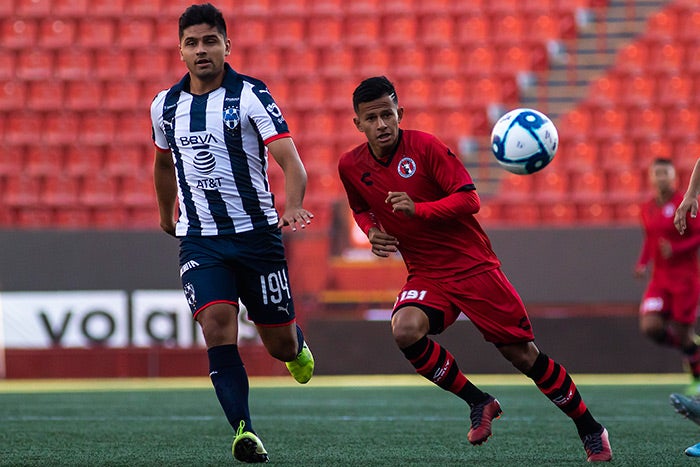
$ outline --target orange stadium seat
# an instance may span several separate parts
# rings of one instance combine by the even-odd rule
[[[282,51],[278,48],[261,45],[262,46],[248,48],[243,59],[243,63],[241,71],[242,73],[254,76],[265,81],[277,76],[282,66]],[[183,68],[183,75],[185,71]]]
[[[521,9],[521,5],[520,0],[490,0],[483,4],[485,14],[493,16],[503,16],[517,12]]]
[[[87,80],[94,72],[94,66],[92,54],[86,52],[82,53],[77,53],[71,48],[56,51],[55,62],[55,77],[62,80],[72,81],[70,80],[82,81]]]
[[[104,152],[104,162],[103,169],[106,174],[113,176],[125,176],[131,174],[142,172],[151,173],[150,166],[145,163],[147,157],[150,162],[152,153],[144,153],[143,145],[129,144],[117,146],[108,146]]]
[[[1,42],[4,48],[15,49],[26,49],[37,43],[38,39],[38,22],[28,19],[18,19],[14,20],[7,16],[0,24],[1,28],[0,35]]]
[[[399,98],[403,103],[402,105],[410,111],[415,112],[424,109],[430,105],[430,102],[433,97],[431,86],[428,80],[417,78],[399,81],[396,84],[397,91]]]
[[[671,43],[661,43],[650,47],[649,53],[650,57],[649,66],[646,68],[653,73],[660,74],[658,73],[678,74],[684,68],[685,50],[677,44]]]
[[[302,77],[311,76],[316,72],[319,67],[319,61],[318,56],[314,48],[301,45],[296,45],[284,49],[282,56],[282,71],[285,76],[293,79]]]
[[[553,170],[555,167],[548,167],[547,170],[538,175],[539,178],[536,191],[534,195],[538,201],[543,201],[550,202],[563,200],[567,198],[569,194],[569,174],[561,170]]]
[[[568,226],[573,224],[577,218],[576,206],[566,200],[562,200],[560,201],[546,202],[540,203],[540,210],[541,220],[543,224],[558,225],[564,225]]]
[[[571,177],[571,194],[573,199],[584,200],[598,199],[605,191],[606,184],[604,174],[599,171],[594,172],[590,171],[587,172],[577,173]]]
[[[504,16],[496,15],[492,16],[491,29],[491,37],[494,45],[498,46],[518,44],[522,44],[526,37],[526,26],[522,18],[515,15],[509,14]]]
[[[661,10],[654,13],[648,18],[644,38],[655,42],[672,40],[675,38],[678,27],[676,15],[673,12],[665,10]]]
[[[326,84],[327,97],[326,104],[331,109],[335,111],[348,112],[352,112],[352,94],[354,90],[359,83],[354,77],[349,76],[345,77],[340,77],[328,80]],[[349,125],[353,124],[351,118],[347,123]],[[399,91],[399,99],[401,99],[401,95]]]
[[[430,106],[433,109],[438,109],[441,111],[445,109],[463,109],[469,92],[467,83],[460,79],[446,79],[442,80],[432,80],[432,93],[434,101]]]
[[[688,41],[697,41],[697,32],[700,27],[700,9],[695,11],[690,11],[685,14],[680,15],[676,37],[683,42]]]
[[[607,172],[608,182],[608,186],[607,191],[610,197],[616,200],[625,200],[636,199],[642,192],[642,179],[644,171],[637,170],[632,168],[620,170],[611,170]]]
[[[572,138],[577,135],[586,135],[591,131],[592,121],[591,112],[585,106],[579,106],[565,113],[555,122],[561,140]]]
[[[11,111],[20,110],[25,109],[27,89],[27,83],[17,80],[6,81],[0,81],[0,107],[6,111]]]
[[[597,79],[590,83],[587,95],[586,102],[598,106],[608,106],[616,102],[619,97],[620,91],[620,84],[621,80],[615,75],[606,75]]]
[[[81,20],[78,26],[77,41],[78,45],[88,49],[98,49],[101,54],[113,47],[116,36],[116,26],[114,20],[107,18],[101,18],[89,17]]]
[[[50,51],[39,49],[35,49],[27,53],[22,53],[18,55],[16,65],[16,77],[22,80],[50,80],[54,73],[53,64],[53,57]]]
[[[345,2],[344,0],[313,0],[310,10],[314,16],[325,15],[340,15],[343,13],[343,9]],[[254,3],[253,1],[248,3]]]
[[[156,18],[161,15],[169,2],[164,0],[161,5],[161,0],[126,0],[124,7],[124,15],[128,17],[139,18]]]
[[[470,83],[470,97],[469,101],[471,105],[480,106],[487,106],[491,104],[495,104],[502,103],[502,98],[500,84],[490,77],[481,77]]]
[[[668,109],[666,113],[664,136],[672,141],[684,140],[691,136],[699,135],[700,129],[700,113],[695,107],[687,106]],[[700,152],[696,156],[700,157]],[[678,154],[675,150],[673,153]]]
[[[63,104],[64,90],[64,86],[63,82],[56,80],[50,80],[46,81],[33,81],[28,83],[27,98],[27,108],[31,110],[42,111],[50,111],[62,109]]]
[[[644,74],[640,74],[624,80],[624,92],[620,93],[619,103],[620,102],[627,105],[638,106],[648,106],[652,104],[655,98],[656,89],[655,85],[656,85],[654,78]]]
[[[619,50],[615,60],[614,69],[619,72],[627,74],[640,73],[644,72],[648,63],[648,50],[647,45],[638,41],[623,47]]]
[[[45,17],[50,15],[51,11],[51,0],[14,0],[15,4],[15,14],[20,17]]]
[[[430,76],[443,78],[459,76],[461,65],[461,56],[459,50],[451,46],[443,46],[435,48],[429,50],[427,54],[428,65],[426,68],[425,73]]]
[[[269,23],[268,19],[264,16],[246,18],[236,29],[235,42],[236,46],[245,48],[253,46],[259,46],[267,42]],[[178,37],[177,24],[173,24],[171,20],[164,20],[158,22],[158,41],[161,46],[178,46]]]
[[[53,0],[51,11],[52,16],[62,18],[80,18],[88,15],[88,4],[90,0]]]
[[[372,14],[376,13],[379,9],[379,4],[382,3],[378,0],[357,0],[350,2],[346,2],[343,6],[346,12],[351,16],[359,14]]]
[[[597,117],[597,123],[592,128],[591,136],[597,140],[607,139],[622,136],[626,130],[627,122],[627,116],[624,110],[616,108],[608,108],[603,110]]]
[[[580,135],[574,135],[573,138],[567,138],[563,143],[559,150],[561,153],[559,159],[564,166],[570,171],[583,172],[597,169],[595,168],[598,161],[598,146],[593,142],[584,138]]]
[[[49,49],[56,49],[65,48],[74,44],[77,29],[76,22],[70,19],[44,19],[40,21],[39,32],[39,36],[38,44],[42,47]]]
[[[519,73],[527,72],[532,70],[532,66],[530,60],[530,48],[526,46],[514,45],[510,44],[504,48],[499,48],[497,53],[499,57],[499,65],[495,71],[499,74],[507,74],[515,76]]]
[[[159,49],[137,50],[132,51],[129,57],[123,57],[124,63],[128,63],[128,70],[134,79],[146,81],[151,81],[154,77],[165,73],[169,74],[173,72],[168,54]],[[173,82],[178,78],[174,78],[167,83]],[[185,72],[184,67],[181,74]]]
[[[643,137],[661,137],[664,132],[664,120],[665,116],[662,110],[655,108],[630,108],[628,111],[628,133],[632,138]]]

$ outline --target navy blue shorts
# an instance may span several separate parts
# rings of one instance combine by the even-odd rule
[[[228,303],[237,305],[239,300],[246,306],[249,318],[258,325],[285,325],[295,320],[294,307],[288,277],[288,270],[280,228],[272,227],[267,230],[259,230],[232,235],[193,237],[184,237],[180,239],[180,274],[185,295],[194,317],[208,306],[218,303]]]

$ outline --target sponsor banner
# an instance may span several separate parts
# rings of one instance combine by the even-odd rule
[[[69,291],[47,292],[0,292],[0,330],[3,330],[4,344],[5,348],[29,348],[84,347],[103,346],[107,347],[148,346],[186,347],[203,346],[203,338],[198,324],[193,320],[182,291],[178,290],[143,290],[130,293],[123,291]],[[250,332],[249,327],[242,334]]]

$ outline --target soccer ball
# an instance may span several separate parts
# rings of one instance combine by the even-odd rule
[[[498,163],[509,172],[521,175],[534,173],[546,167],[552,160],[558,148],[558,133],[552,121],[544,114],[536,110],[525,108],[520,108],[508,112],[499,119],[494,126],[491,135],[491,147]]]

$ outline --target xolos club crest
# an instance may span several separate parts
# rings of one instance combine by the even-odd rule
[[[404,156],[399,162],[397,168],[399,175],[404,178],[408,178],[412,176],[416,171],[416,164],[414,160],[410,157]]]

